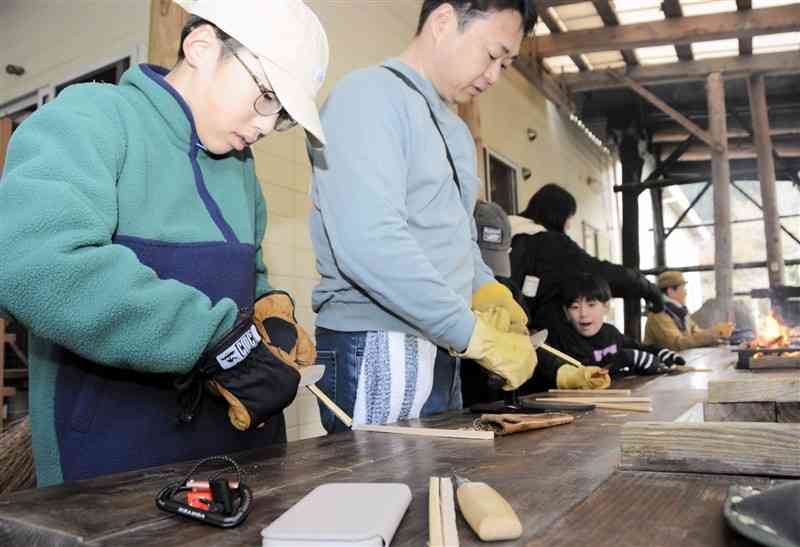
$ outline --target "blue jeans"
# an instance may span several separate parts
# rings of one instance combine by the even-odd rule
[[[322,379],[317,383],[319,388],[350,416],[352,417],[355,405],[359,374],[362,362],[366,340],[366,332],[342,332],[316,327],[317,364],[325,366],[325,372]],[[450,356],[446,350],[437,347],[432,392],[422,408],[421,417],[463,407],[462,406],[460,371],[460,360]],[[349,430],[320,402],[320,409],[322,425],[329,434]]]

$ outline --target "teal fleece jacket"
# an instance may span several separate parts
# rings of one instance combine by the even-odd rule
[[[37,111],[13,133],[0,186],[0,307],[26,326],[30,333],[30,403],[39,486],[60,482],[53,417],[58,345],[101,365],[151,373],[184,373],[190,370],[207,347],[233,327],[238,309],[233,300],[225,297],[214,305],[200,290],[173,280],[162,280],[128,248],[111,242],[116,234],[170,242],[225,241],[197,192],[188,154],[192,124],[164,80],[152,79],[138,65],[125,73],[119,85],[87,84],[68,87],[58,98]],[[210,194],[241,243],[256,245],[256,299],[269,290],[260,248],[266,225],[266,209],[250,153],[213,156],[200,149],[197,158]]]

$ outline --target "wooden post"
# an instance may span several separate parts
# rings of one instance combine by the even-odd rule
[[[471,101],[458,104],[458,113],[468,127],[475,143],[477,163],[477,173],[482,182],[479,195],[481,199],[486,200],[486,179],[484,155],[484,148],[482,139],[479,101],[478,97],[474,97]]]
[[[709,119],[709,130],[714,141],[720,144],[720,149],[711,148],[712,164],[712,178],[714,190],[715,254],[715,266],[716,296],[719,303],[721,316],[727,320],[732,319],[732,278],[733,264],[732,255],[730,195],[730,167],[728,157],[728,147],[724,82],[719,72],[708,75],[706,85]]]
[[[630,268],[638,270],[640,265],[638,193],[633,191],[623,192],[622,223],[622,258],[624,266]],[[620,159],[622,166],[622,184],[628,186],[635,186],[641,184],[641,178],[643,162],[638,150],[639,144],[638,132],[635,125],[625,130],[619,147]],[[637,340],[641,338],[641,300],[637,299],[625,299],[624,310],[624,316],[625,334]]]
[[[12,121],[10,117],[0,118],[0,175],[2,175],[6,155],[6,151],[9,143],[12,131]]]
[[[768,115],[765,80],[763,74],[746,79],[750,105],[754,142],[757,151],[759,175],[764,215],[764,223],[768,269],[769,287],[773,289],[784,284],[784,265],[782,249],[780,224],[775,183],[776,176]]]
[[[150,19],[150,28],[148,52],[148,63],[170,68],[176,64],[181,31],[185,23],[189,19],[189,14],[171,0],[151,0]]]
[[[655,267],[666,267],[666,244],[663,213],[663,190],[660,188],[650,188],[650,193],[653,217],[653,230],[655,262]],[[656,156],[658,163],[657,171],[665,171],[664,167],[661,161],[660,144]],[[646,179],[651,180],[652,174]]]

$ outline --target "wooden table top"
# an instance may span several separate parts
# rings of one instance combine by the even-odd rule
[[[695,372],[669,376],[626,378],[615,382],[612,388],[632,388],[636,395],[653,397],[654,412],[644,413],[599,410],[583,415],[572,424],[483,441],[417,437],[365,432],[348,432],[235,455],[238,462],[244,465],[256,500],[246,523],[232,530],[222,530],[163,513],[155,508],[154,497],[161,487],[186,473],[192,465],[183,463],[24,492],[0,498],[0,545],[112,545],[116,546],[171,545],[261,545],[260,531],[315,487],[327,482],[403,482],[410,486],[414,497],[391,545],[420,547],[426,545],[428,532],[427,495],[429,477],[457,473],[471,479],[488,483],[504,495],[520,516],[524,531],[522,539],[496,545],[565,546],[742,546],[755,545],[729,531],[722,519],[722,504],[729,484],[768,485],[766,478],[617,471],[620,455],[620,430],[627,421],[672,421],[698,402],[705,400],[708,379],[752,373],[732,370],[736,355],[724,348],[707,348],[685,352],[692,367],[713,368],[715,372]],[[468,424],[476,417],[465,412],[453,412],[421,421],[427,427],[460,427]],[[458,513],[458,529],[461,546],[483,545]]]

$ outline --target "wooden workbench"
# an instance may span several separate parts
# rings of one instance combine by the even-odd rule
[[[736,357],[723,347],[687,351],[691,366],[713,368],[716,372],[622,379],[611,387],[633,388],[635,394],[653,397],[653,414],[598,410],[579,418],[574,424],[484,441],[436,439],[363,432],[350,432],[237,455],[236,460],[245,465],[255,496],[254,509],[244,525],[225,531],[158,512],[152,500],[161,486],[182,476],[191,465],[179,464],[15,494],[0,500],[0,545],[112,545],[116,546],[173,545],[261,545],[260,531],[317,485],[329,482],[403,482],[410,486],[414,498],[392,544],[396,546],[424,547],[428,539],[427,494],[429,476],[456,473],[490,483],[509,500],[523,521],[524,533],[520,540],[496,545],[623,547],[664,546],[740,546],[755,545],[733,533],[724,524],[720,509],[729,484],[767,485],[766,478],[618,471],[621,426],[628,421],[674,420],[691,406],[705,399],[708,379],[750,373],[731,369]],[[475,417],[465,413],[451,413],[423,421],[427,427],[455,427],[469,423]],[[483,545],[458,514],[458,528],[461,546]]]

